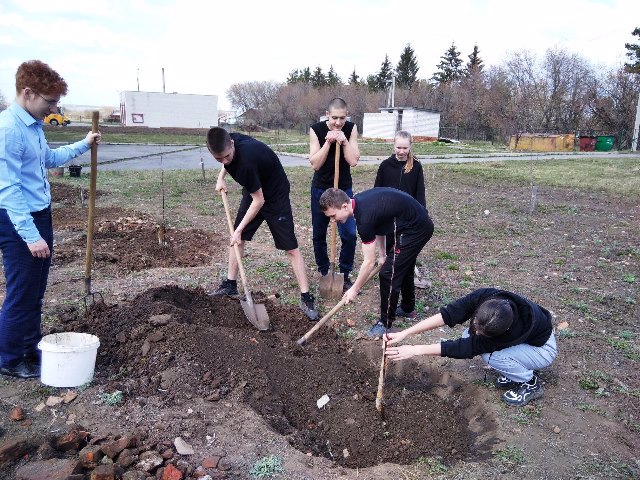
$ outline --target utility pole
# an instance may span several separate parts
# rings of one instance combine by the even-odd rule
[[[637,150],[640,125],[640,95],[639,93],[636,109],[636,113],[632,138],[632,144],[631,149],[634,153]]]
[[[137,68],[137,74],[136,72],[137,80],[137,89],[138,93],[140,91],[139,76],[139,68]]]
[[[164,67],[162,67],[162,79],[163,89],[163,93],[166,93],[165,88],[165,78]]]
[[[390,108],[394,108],[395,106],[395,80],[396,76],[394,72],[391,79],[386,81],[388,85],[389,83],[389,88],[387,92],[387,107]]]

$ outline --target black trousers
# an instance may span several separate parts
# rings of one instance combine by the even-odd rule
[[[415,292],[413,282],[413,278],[417,257],[423,248],[433,235],[434,226],[432,221],[428,218],[421,226],[411,231],[397,232],[393,250],[388,253],[387,258],[380,272],[380,319],[389,329],[394,321],[399,297],[402,292],[403,298],[403,309],[411,307],[411,311],[415,305]]]

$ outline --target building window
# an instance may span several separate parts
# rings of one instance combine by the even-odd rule
[[[144,114],[132,113],[132,122],[135,123],[144,123]]]

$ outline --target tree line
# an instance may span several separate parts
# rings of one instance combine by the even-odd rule
[[[478,45],[464,58],[454,42],[442,55],[434,73],[427,79],[418,77],[420,66],[411,44],[406,45],[395,67],[386,54],[378,72],[361,78],[354,69],[345,83],[331,65],[325,74],[320,66],[313,69],[306,67],[293,69],[284,82],[252,81],[233,84],[226,93],[233,107],[251,113],[256,122],[268,128],[306,128],[323,114],[330,99],[338,95],[347,101],[351,117],[361,131],[364,112],[375,112],[386,105],[386,92],[395,76],[395,105],[441,111],[441,125],[451,133],[470,139],[485,139],[505,141],[510,135],[521,132],[612,134],[617,137],[621,148],[628,148],[632,139],[636,104],[640,90],[640,48],[638,44],[624,44],[630,61],[622,66],[604,70],[591,64],[585,57],[561,48],[550,48],[540,57],[527,50],[512,52],[501,64],[485,68]],[[640,38],[640,29],[636,28],[631,34]]]

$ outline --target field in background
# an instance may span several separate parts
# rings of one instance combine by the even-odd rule
[[[193,145],[204,145],[206,129],[191,129],[165,128],[151,129],[140,127],[125,127],[105,125],[101,127],[104,142],[110,143]],[[423,142],[414,144],[414,153],[422,155],[469,154],[478,153],[505,152],[507,146],[478,141],[478,142],[463,143]],[[307,134],[303,134],[296,130],[275,130],[264,132],[246,132],[256,138],[271,146],[274,150],[284,153],[309,154],[309,139]],[[79,140],[88,131],[89,127],[72,125],[65,127],[46,127],[45,133],[49,142],[73,142]],[[389,156],[392,152],[392,143],[360,139],[361,154],[368,156]]]

